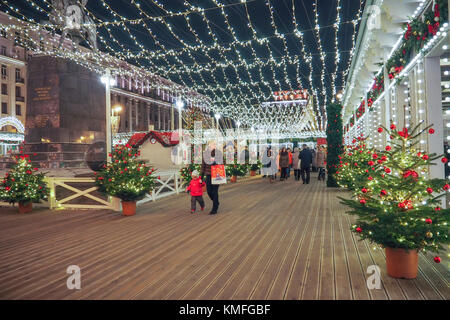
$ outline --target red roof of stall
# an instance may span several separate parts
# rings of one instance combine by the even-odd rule
[[[136,133],[129,139],[128,144],[134,147],[139,147],[146,141],[153,138],[165,147],[169,147],[177,145],[179,143],[178,132],[166,132],[150,131],[146,133]]]

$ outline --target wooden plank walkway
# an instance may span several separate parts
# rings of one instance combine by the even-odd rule
[[[189,213],[190,200],[186,194],[171,197],[139,207],[136,216],[126,217],[107,211],[52,211],[40,209],[26,215],[19,215],[14,208],[0,208],[0,299],[344,299],[450,299],[450,278],[449,261],[444,254],[442,264],[435,264],[430,256],[420,256],[420,271],[416,280],[397,280],[385,275],[384,252],[357,238],[348,230],[352,220],[336,197],[346,193],[335,189],[328,189],[313,176],[311,184],[305,185],[292,179],[270,185],[267,180],[259,178],[220,187],[220,214],[211,217],[204,212],[193,215]],[[68,275],[65,271],[69,265],[78,265],[81,269],[81,290],[68,290],[66,286]],[[381,270],[382,289],[369,290],[365,282],[369,276],[366,271],[369,265],[379,265]],[[208,210],[212,202],[205,196]]]

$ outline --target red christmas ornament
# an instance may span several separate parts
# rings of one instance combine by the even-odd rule
[[[445,157],[444,156],[441,160],[442,163],[447,163],[448,161],[449,160]]]
[[[378,155],[377,154],[373,154],[372,157],[373,159],[377,159],[378,157]]]
[[[360,202],[360,204],[364,204],[362,205],[366,204],[366,200],[365,199],[361,199]]]
[[[429,156],[427,155],[423,155],[422,159],[424,160],[428,160],[429,158]]]
[[[397,127],[393,124],[391,124],[390,128],[391,130],[395,130],[396,128]]]
[[[373,177],[370,176],[369,175],[368,180],[373,180]]]
[[[372,165],[373,167],[374,163],[373,161],[369,161],[368,163],[371,167]]]
[[[450,185],[448,184],[446,184],[443,186],[443,190],[447,191],[448,190],[450,189]]]
[[[386,196],[387,195],[387,191],[383,189],[383,190],[380,191],[380,195],[382,196]]]
[[[429,187],[425,190],[430,194],[433,193],[433,189]]]
[[[362,228],[358,227],[356,228],[356,232],[361,233],[362,232]]]
[[[379,129],[378,127],[378,131],[380,134],[383,130],[384,129],[380,127]]]
[[[428,218],[428,219],[425,220],[426,224],[432,224],[432,220]]]
[[[386,167],[385,170],[385,172],[389,174],[390,172],[391,174],[391,169]]]
[[[436,131],[432,128],[430,128],[428,132],[430,133],[428,134],[434,134],[435,132]]]
[[[391,149],[391,147],[390,146],[386,146],[385,150],[388,151],[392,150]]]
[[[440,263],[441,262],[441,258],[438,256],[437,255],[434,259],[435,264],[436,263]]]
[[[369,191],[365,188],[362,188],[361,192],[362,190],[362,193],[366,193]]]
[[[435,208],[435,211],[440,211],[441,209],[439,206]]]

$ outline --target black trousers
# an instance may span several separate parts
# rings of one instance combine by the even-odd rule
[[[219,206],[219,202],[218,193],[219,185],[213,185],[211,182],[211,176],[209,175],[206,176],[206,181],[207,193],[210,199],[212,200],[213,204],[211,212],[217,212]]]
[[[300,180],[300,169],[294,169],[295,180]]]
[[[289,168],[287,167],[282,167],[281,170],[281,175],[280,179],[284,179],[288,178],[288,172]]]
[[[308,183],[310,182],[310,167],[301,167],[301,171],[302,181]],[[306,178],[305,176],[306,174]]]
[[[202,209],[203,208],[205,207],[204,199],[203,201],[203,196],[191,196],[191,210],[194,211],[196,210],[196,202],[200,202],[199,203]]]

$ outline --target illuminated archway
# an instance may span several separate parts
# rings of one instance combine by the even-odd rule
[[[18,132],[23,134],[25,130],[25,128],[21,121],[15,117],[3,117],[5,118],[0,118],[0,130],[5,126],[9,125],[12,126],[17,129]]]

